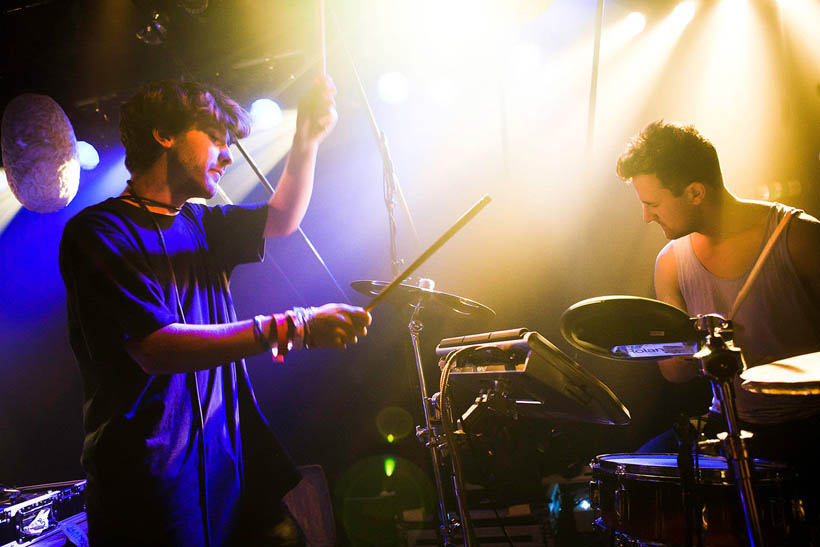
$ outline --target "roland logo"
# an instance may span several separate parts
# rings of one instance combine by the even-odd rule
[[[649,336],[657,337],[661,337],[665,336],[665,331],[663,330],[653,330],[649,331]]]
[[[629,353],[634,355],[639,354],[664,354],[667,352],[663,348],[649,347],[644,346],[642,347],[634,347],[630,348]]]

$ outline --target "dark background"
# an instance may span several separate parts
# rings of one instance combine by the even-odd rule
[[[775,198],[818,214],[820,75],[797,30],[792,33],[772,1],[748,1],[759,31],[726,54],[714,31],[720,2],[702,2],[694,20],[666,53],[645,44],[602,57],[593,148],[586,146],[595,1],[462,2],[460,16],[435,12],[436,2],[328,1],[345,33],[344,43],[334,21],[328,18],[328,70],[338,85],[339,125],[320,150],[313,201],[302,226],[353,303],[366,302],[347,287],[353,279],[391,279],[387,223],[381,185],[381,162],[343,45],[349,47],[385,135],[422,243],[413,243],[406,217],[398,211],[399,253],[408,262],[486,192],[495,201],[421,269],[421,275],[435,279],[439,289],[481,302],[498,312],[493,320],[458,319],[438,310],[426,312],[422,336],[428,388],[437,392],[438,374],[433,349],[440,338],[519,327],[537,330],[610,387],[631,411],[632,424],[621,427],[561,423],[557,439],[549,424],[531,424],[530,435],[546,442],[547,454],[520,473],[525,482],[533,475],[570,472],[596,454],[635,450],[647,438],[667,428],[679,410],[701,412],[708,397],[702,382],[674,386],[663,381],[655,365],[608,361],[574,352],[558,333],[560,315],[568,306],[587,297],[615,294],[652,296],[652,266],[665,238],[656,226],[644,227],[633,191],[614,176],[614,161],[628,138],[657,117],[693,123],[717,145],[728,187],[743,198]],[[5,3],[1,16],[4,53],[0,58],[0,107],[21,92],[46,93],[62,104],[79,138],[93,143],[101,153],[100,166],[82,173],[79,194],[66,209],[45,215],[17,209],[7,188],[0,195],[0,484],[23,485],[80,478],[82,385],[66,338],[64,293],[57,265],[57,250],[64,223],[84,207],[122,191],[126,177],[116,128],[118,107],[143,82],[160,78],[196,78],[222,87],[244,105],[271,94],[288,112],[309,85],[316,57],[316,14],[313,2],[213,0],[202,14],[190,14],[194,1],[55,1]],[[434,496],[427,454],[407,426],[422,423],[407,330],[408,309],[387,304],[376,309],[368,338],[346,352],[314,351],[292,355],[283,366],[258,356],[248,361],[260,405],[297,463],[320,463],[327,473],[343,528],[358,529],[349,502],[396,492],[399,508],[432,507]],[[268,244],[267,261],[235,271],[232,287],[240,317],[343,299],[298,234]],[[488,37],[451,32],[453,51],[431,33],[442,26],[477,25],[476,12],[491,8],[505,16],[505,37],[494,47]],[[676,4],[633,0],[605,4],[605,33],[634,8],[647,12],[647,34]],[[380,73],[401,69],[411,82],[408,101],[394,105],[376,98]],[[250,179],[240,182],[236,176],[223,184],[235,201],[265,200],[266,192]],[[163,45],[146,45],[134,35],[150,21],[152,10],[160,11],[166,32]],[[441,103],[424,93],[443,74],[460,83],[461,93]],[[388,481],[380,471],[386,456],[397,458],[397,474]],[[261,148],[275,181],[283,164]],[[726,69],[706,67],[720,55],[732,56]],[[404,416],[380,430],[377,416]],[[806,24],[818,28],[816,1]]]

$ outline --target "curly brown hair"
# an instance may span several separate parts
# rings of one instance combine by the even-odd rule
[[[250,134],[251,118],[247,111],[220,90],[200,83],[164,80],[146,84],[121,107],[119,125],[121,141],[126,151],[125,165],[131,173],[139,173],[149,168],[161,155],[163,149],[153,137],[153,129],[161,134],[171,136],[196,126],[203,129],[215,127],[229,132],[229,138],[242,138]]]
[[[678,197],[690,183],[697,181],[716,190],[724,185],[716,149],[710,141],[702,136],[692,125],[682,125],[659,120],[649,124],[627,144],[626,150],[618,157],[615,173],[622,179],[627,181],[639,174],[654,174],[664,186]]]

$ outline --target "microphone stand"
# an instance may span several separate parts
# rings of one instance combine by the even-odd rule
[[[342,30],[335,13],[331,8],[331,12],[337,31],[341,38],[341,44],[347,56],[362,100],[365,107],[371,130],[379,148],[383,166],[384,197],[388,215],[390,235],[390,251],[392,272],[394,276],[398,275],[403,261],[398,258],[396,239],[395,207],[397,199],[401,205],[408,222],[416,247],[420,248],[420,239],[396,173],[385,134],[380,129],[375,118],[371,105],[351,53],[348,48]]]
[[[472,547],[476,542],[463,494],[456,485],[455,491],[460,522],[446,509],[441,457],[442,444],[439,438],[436,423],[435,403],[428,397],[422,364],[420,345],[420,336],[423,326],[421,315],[424,305],[424,294],[416,304],[408,327],[414,354],[425,427],[417,426],[417,437],[430,451],[437,495],[439,502],[440,531],[444,546],[455,546],[454,540],[459,527],[465,547]],[[388,217],[391,267],[394,278],[393,283],[400,283],[412,268],[407,268],[402,276],[403,260],[398,257],[395,211],[397,201],[400,203],[408,222],[416,248],[421,248],[419,236],[396,173],[385,134],[379,128],[352,55],[347,46],[341,27],[334,11],[330,10],[357,84],[360,96],[365,107],[372,132],[379,148],[383,166],[383,193]],[[434,283],[431,279],[420,280],[419,287],[432,289]],[[370,309],[376,304],[374,299],[365,309]],[[377,299],[388,291],[384,290]],[[421,262],[417,260],[414,265]]]

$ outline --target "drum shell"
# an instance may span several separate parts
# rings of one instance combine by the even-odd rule
[[[634,540],[636,544],[685,545],[685,523],[681,487],[676,454],[611,454],[596,457],[592,463],[593,479],[590,484],[590,501],[596,516],[596,525],[624,541]],[[734,547],[748,544],[745,535],[746,524],[738,493],[724,459],[711,456],[700,456],[699,460],[705,466],[697,471],[697,491],[703,501],[704,543],[711,547]],[[781,465],[755,461],[755,490],[766,545],[786,545],[792,509],[788,469]]]

